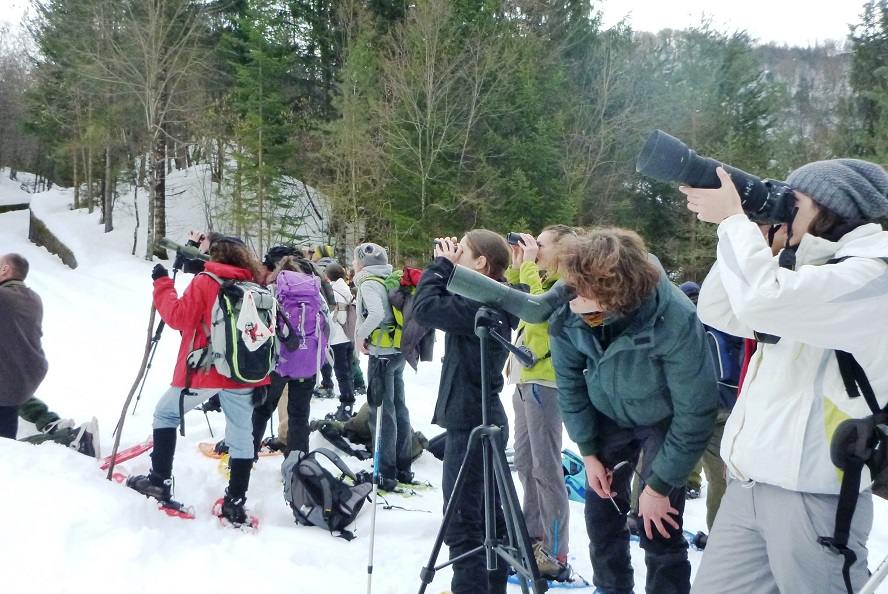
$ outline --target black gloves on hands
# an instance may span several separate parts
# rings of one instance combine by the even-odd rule
[[[168,272],[166,268],[161,263],[156,264],[151,273],[152,279],[156,281],[157,279],[168,276]]]

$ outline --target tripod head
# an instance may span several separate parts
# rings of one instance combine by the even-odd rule
[[[475,334],[480,337],[494,331],[509,327],[507,322],[502,313],[495,309],[487,306],[482,306],[477,311],[475,317]]]

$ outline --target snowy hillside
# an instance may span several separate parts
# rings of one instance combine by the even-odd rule
[[[197,443],[214,439],[201,412],[193,411],[186,418],[187,437],[179,439],[174,467],[176,498],[194,506],[198,518],[189,522],[164,516],[145,498],[106,479],[93,460],[52,444],[37,446],[0,439],[0,507],[5,515],[0,543],[2,593],[49,591],[59,594],[95,592],[243,594],[247,592],[356,593],[365,592],[370,513],[368,503],[354,527],[358,538],[348,543],[319,529],[297,526],[283,500],[278,457],[262,458],[253,473],[246,506],[263,521],[258,535],[221,528],[208,511],[227,484],[215,461],[198,453]],[[18,251],[31,261],[29,283],[44,301],[44,346],[51,368],[37,395],[55,411],[80,422],[98,416],[103,453],[110,452],[113,428],[141,360],[151,302],[151,263],[130,254],[133,236],[132,209],[119,207],[115,214],[116,231],[105,237],[96,214],[68,210],[71,190],[57,189],[30,196],[34,209],[54,233],[74,251],[80,266],[72,271],[50,253],[27,242],[28,211],[0,214],[0,253]],[[373,592],[399,594],[418,591],[420,570],[427,560],[441,517],[441,464],[426,452],[413,466],[418,478],[439,487],[412,497],[391,496],[388,503],[408,509],[379,509]],[[153,406],[169,384],[179,340],[175,332],[164,332],[137,411],[126,419],[122,447],[141,441],[150,434]],[[430,438],[441,431],[430,424],[441,366],[437,361],[404,373],[413,426]],[[582,505],[571,502],[571,563],[582,575],[592,578]],[[181,238],[202,219],[196,200],[168,209],[170,236]],[[888,553],[888,506],[879,500],[870,551],[871,568]],[[685,526],[690,530],[705,529],[705,498],[688,502]],[[640,549],[632,544],[637,586],[643,584],[645,567]],[[122,465],[130,472],[146,472],[150,461],[146,454]],[[440,571],[428,592],[448,591],[450,571]],[[312,401],[312,416],[321,417],[335,408],[335,401]],[[225,424],[220,413],[209,413],[209,421],[218,440]],[[370,463],[344,458],[353,469],[369,468]],[[697,567],[702,553],[690,551],[692,564]],[[191,278],[186,276],[176,282],[181,292]],[[327,445],[314,433],[312,446]],[[512,411],[510,392],[505,409]]]

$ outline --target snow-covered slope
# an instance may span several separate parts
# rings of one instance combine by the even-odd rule
[[[0,509],[6,514],[0,538],[0,591],[14,593],[50,590],[59,594],[89,592],[242,594],[246,592],[355,593],[365,592],[370,514],[368,505],[355,524],[357,539],[348,543],[319,529],[297,526],[283,500],[278,457],[262,458],[255,468],[248,494],[248,507],[263,520],[260,533],[251,535],[221,528],[209,512],[212,502],[221,495],[226,483],[215,462],[197,451],[197,442],[212,440],[204,415],[194,410],[186,419],[187,436],[179,440],[174,470],[177,497],[196,508],[198,519],[186,522],[157,513],[148,499],[106,480],[94,461],[56,445],[37,446],[0,439]],[[102,451],[110,451],[112,430],[141,359],[146,337],[151,295],[150,263],[130,254],[133,226],[125,208],[117,210],[117,230],[106,237],[98,223],[98,214],[67,210],[72,198],[69,190],[57,189],[32,196],[34,207],[55,233],[72,248],[81,266],[71,271],[50,253],[27,242],[27,211],[0,215],[0,253],[16,251],[32,262],[28,283],[42,296],[45,308],[44,345],[50,364],[49,374],[36,394],[61,415],[83,421],[94,415],[100,420]],[[418,590],[420,568],[426,563],[441,517],[442,501],[439,488],[410,498],[392,496],[388,502],[406,509],[379,509],[373,592],[399,594]],[[177,333],[167,330],[162,337],[136,413],[128,417],[121,442],[125,447],[150,435],[152,408],[170,380],[178,342]],[[440,367],[437,361],[404,374],[412,423],[430,437],[441,431],[430,424]],[[571,503],[571,562],[580,573],[591,576],[582,505]],[[888,506],[879,500],[871,544],[871,566],[888,553]],[[193,208],[170,208],[170,228],[180,237],[201,218]],[[425,453],[414,466],[418,478],[440,486],[442,464]],[[694,531],[705,527],[705,502],[701,499],[688,502],[685,527]],[[645,572],[642,552],[633,544],[637,591],[641,592]],[[450,572],[444,569],[436,578],[428,592],[448,591]],[[150,458],[145,455],[123,465],[130,473],[147,471]],[[335,408],[335,401],[312,401],[312,416],[320,417]],[[210,413],[209,420],[218,439],[225,425],[220,413]],[[369,468],[369,464],[345,458],[354,469]],[[693,566],[698,566],[701,553],[690,551]],[[313,446],[326,445],[323,439],[313,434]],[[190,279],[185,277],[176,282],[181,291]]]

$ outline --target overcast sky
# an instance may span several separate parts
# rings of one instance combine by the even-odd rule
[[[848,24],[858,22],[865,0],[593,0],[595,6],[603,10],[606,27],[627,16],[634,29],[655,32],[664,28],[680,29],[699,24],[704,16],[711,17],[715,30],[726,31],[745,30],[761,42],[774,42],[804,46],[829,39],[842,41],[848,33]],[[29,0],[0,0],[0,19],[17,24],[30,3]]]

